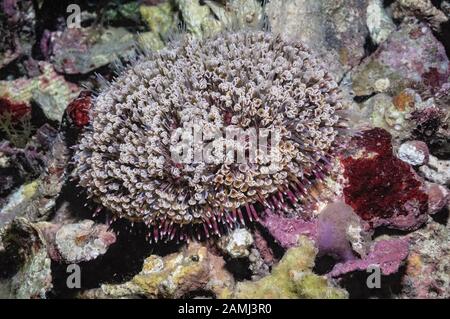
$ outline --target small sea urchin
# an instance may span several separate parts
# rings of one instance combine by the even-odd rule
[[[152,228],[152,237],[156,240],[163,238],[209,237],[210,232],[216,233],[240,220],[257,218],[257,210],[272,209],[287,211],[310,199],[308,188],[326,175],[330,152],[334,147],[340,119],[336,111],[342,108],[336,82],[304,45],[266,32],[237,32],[202,40],[186,38],[168,48],[155,53],[147,54],[127,69],[97,97],[90,113],[91,122],[85,130],[77,147],[74,158],[81,185],[93,199],[117,216],[144,222]],[[254,154],[254,161],[234,162],[217,160],[201,161],[192,160],[193,154],[187,154],[188,160],[180,161],[173,157],[192,139],[187,122],[202,127],[202,140],[211,143],[215,155],[225,149],[234,156],[239,150],[247,159]],[[242,139],[231,138],[224,133],[230,129],[242,129],[257,135],[266,129],[267,135],[278,136],[277,143],[268,142],[269,155],[252,149],[250,133]]]

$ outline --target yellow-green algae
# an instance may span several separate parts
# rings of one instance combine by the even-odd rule
[[[279,263],[273,269],[271,274],[257,281],[250,281],[240,282],[236,284],[232,276],[225,268],[225,262],[223,258],[212,253],[204,245],[197,243],[191,243],[181,251],[164,257],[153,255],[145,259],[142,271],[126,283],[115,285],[102,285],[100,289],[87,290],[78,296],[82,298],[132,298],[138,296],[144,296],[148,298],[182,298],[196,291],[206,291],[210,292],[220,299],[229,298],[333,298],[348,298],[348,293],[344,290],[335,286],[324,276],[320,276],[313,273],[314,261],[317,251],[313,242],[305,237],[300,237],[299,246],[289,249]]]
[[[229,298],[232,292],[234,281],[231,275],[224,267],[225,263],[223,258],[210,253],[206,247],[198,243],[192,243],[178,253],[171,254],[164,257],[153,255],[145,259],[141,272],[135,276],[127,283],[116,285],[102,285],[100,290],[95,289],[78,296],[82,298],[128,298],[136,296],[144,296],[147,298],[180,298],[193,291],[200,290],[210,291],[215,294],[218,298]]]
[[[271,274],[257,281],[247,281],[238,283],[234,295],[235,298],[249,299],[260,298],[268,298],[285,299],[298,298],[313,299],[318,298],[337,299],[348,298],[348,294],[345,290],[336,287],[324,276],[315,275],[312,271],[317,250],[312,241],[303,236],[299,238],[299,246],[288,249],[278,264],[273,269]]]
[[[165,2],[155,6],[151,6],[143,4],[140,7],[140,11],[142,18],[150,29],[150,31],[158,35],[162,38],[173,28],[174,24],[174,14],[173,7],[171,2]]]

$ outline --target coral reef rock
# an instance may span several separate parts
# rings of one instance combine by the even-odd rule
[[[382,0],[370,0],[367,8],[367,12],[366,23],[369,30],[370,36],[374,44],[378,45],[386,40],[392,31],[396,30],[396,27],[392,19],[385,9]]]
[[[320,213],[318,217],[317,236],[317,243],[320,255],[330,255],[339,260],[350,260],[355,259],[354,250],[362,256],[366,255],[367,247],[367,243],[370,239],[369,235],[365,230],[360,217],[353,211],[352,207],[342,202],[338,201],[327,205]]]
[[[435,183],[431,183],[427,182],[426,184],[429,201],[429,215],[434,214],[440,212],[448,204],[450,197],[450,192],[448,188],[444,186]]]
[[[77,96],[80,90],[77,85],[66,81],[63,76],[56,73],[52,65],[46,62],[42,61],[38,63],[41,75],[33,78],[21,78],[11,81],[0,81],[0,98],[7,98],[16,103],[24,103],[29,106],[32,100],[39,105],[48,119],[59,122],[67,106],[71,100]]]
[[[2,240],[5,251],[0,253],[0,267],[4,270],[10,268],[6,265],[9,263],[15,264],[16,273],[11,278],[11,297],[22,299],[27,299],[46,298],[47,292],[53,289],[51,269],[51,260],[47,252],[47,245],[40,230],[34,225],[23,218],[16,218],[2,234]]]
[[[85,220],[78,223],[64,225],[57,231],[55,240],[58,251],[64,260],[68,263],[75,263],[92,260],[101,255],[105,254],[109,247],[111,245],[116,242],[116,237],[114,233],[108,230],[108,226],[100,224],[96,224],[91,220]]]
[[[275,259],[274,253],[268,242],[261,232],[261,231],[255,229],[253,233],[254,242],[254,246],[257,251],[258,251],[258,255],[262,258],[267,265],[271,265],[275,262],[276,258]]]
[[[134,52],[135,36],[124,28],[109,28],[103,30],[99,28],[70,28],[63,31],[57,31],[53,33],[50,40],[52,53],[51,60],[56,70],[61,73],[68,74],[85,74],[98,68],[114,61],[119,57],[130,57]]]
[[[273,263],[268,263],[264,257],[260,252],[258,249],[252,248],[250,254],[248,258],[250,263],[249,268],[252,274],[252,280],[256,280],[261,278],[269,274],[270,272],[270,265]]]
[[[344,176],[346,180],[344,191],[345,202],[350,205],[359,216],[373,227],[386,226],[393,229],[408,230],[418,229],[427,220],[428,204],[428,198],[425,187],[420,178],[415,172],[410,165],[395,157],[393,153],[390,133],[380,128],[376,128],[364,131],[360,135],[353,138],[349,149],[354,148],[349,156],[344,155],[341,160],[344,170]]]
[[[399,141],[410,140],[418,140],[426,143],[435,153],[449,153],[450,151],[446,145],[449,134],[446,127],[446,111],[448,103],[444,97],[447,93],[447,82],[435,94],[431,94],[420,89],[412,89],[408,88],[391,97],[388,93],[379,93],[371,97],[361,104],[361,114],[362,122],[374,127],[380,127],[392,134],[395,139]]]
[[[365,55],[364,44],[369,33],[365,23],[365,18],[369,1],[352,0],[344,1],[312,0],[282,0],[268,2],[266,10],[269,22],[273,32],[284,34],[292,38],[301,40],[321,55],[322,60],[327,61],[328,67],[337,80],[341,79],[345,72],[356,66]]]
[[[143,42],[148,44],[149,48],[157,49],[162,48],[164,45],[163,41],[167,39],[169,31],[173,31],[175,27],[175,17],[174,19],[175,14],[172,2],[167,1],[162,3],[158,5],[151,5],[141,4],[139,9],[142,17],[151,31],[145,34],[143,38]]]
[[[409,141],[404,143],[399,147],[398,152],[398,158],[411,165],[415,166],[422,165],[426,165],[429,159],[429,152],[428,147],[425,142],[419,141]]]
[[[307,221],[301,218],[297,218],[285,217],[279,214],[269,212],[259,221],[268,231],[271,234],[278,244],[285,248],[293,247],[297,245],[300,236],[305,236],[314,240],[317,236],[317,223],[315,220]]]
[[[419,170],[422,176],[428,180],[434,182],[438,184],[450,186],[450,160],[440,160],[430,154],[428,164],[420,167]]]
[[[234,284],[234,280],[231,274],[224,269],[224,260],[208,251],[206,247],[196,243],[192,243],[179,253],[175,253],[164,257],[153,255],[145,259],[141,272],[135,276],[132,280],[123,284],[115,285],[102,285],[100,289],[91,290],[85,292],[80,295],[81,298],[121,298],[141,296],[148,298],[181,298],[197,291],[203,291],[212,293],[219,298],[225,298],[230,297]]]
[[[34,199],[38,192],[39,186],[39,180],[36,180],[25,184],[21,186],[8,197],[5,204],[1,207],[0,214],[0,228],[2,228],[16,218],[24,215],[27,209]]]
[[[332,299],[341,298],[347,298],[349,294],[344,290],[336,287],[325,277],[314,274],[311,270],[314,265],[314,260],[317,253],[314,242],[303,236],[299,238],[298,247],[289,248],[277,265],[273,267],[271,274],[256,281],[246,281],[237,283],[236,290],[233,297],[241,299],[252,298],[280,298],[284,299],[291,298],[309,298],[313,299],[320,298],[328,298]]]
[[[0,69],[8,65],[12,62],[31,55],[33,46],[33,40],[35,36],[36,24],[36,13],[33,5],[33,1],[27,0],[20,1],[14,0],[2,0],[0,3],[1,12],[0,21],[0,31],[1,35],[0,42]]]
[[[430,28],[421,22],[417,24],[402,24],[399,30],[392,32],[387,40],[380,45],[377,50],[352,71],[353,90],[356,96],[368,96],[380,92],[388,92],[391,96],[395,96],[405,89],[415,85],[423,85],[430,89],[435,89],[440,87],[447,81],[450,74],[449,62],[445,52],[445,48],[434,36]]]
[[[260,3],[256,0],[233,0],[229,1],[225,4],[218,3],[217,1],[208,0],[204,1],[194,0],[175,0],[176,7],[181,13],[182,18],[186,26],[187,31],[194,36],[198,38],[215,35],[222,31],[240,29],[250,29],[257,30],[261,28],[263,19],[263,9]]]
[[[343,263],[337,263],[328,275],[332,277],[338,277],[357,271],[365,271],[372,266],[378,266],[382,274],[386,276],[393,274],[397,272],[408,256],[409,250],[409,243],[407,239],[401,238],[394,238],[390,239],[381,239],[375,242],[368,253],[367,256],[361,259],[350,260]]]
[[[239,258],[248,257],[250,253],[249,248],[253,243],[253,238],[250,232],[245,229],[240,228],[235,230],[234,230],[227,235],[220,238],[218,242],[218,245],[221,250],[228,255],[233,258]]]
[[[450,248],[448,244],[450,237],[449,227],[434,222],[430,222],[426,227],[408,235],[411,243],[411,252],[407,260],[406,267],[406,274],[402,279],[402,283],[404,287],[402,297],[407,298],[442,298],[446,299],[450,298]]]
[[[441,24],[442,24],[448,21],[448,17],[443,12],[433,5],[433,1],[429,0],[396,0],[392,5],[392,13],[394,18],[399,19],[403,19],[406,17],[415,17],[423,21],[430,23],[434,30],[440,30]]]

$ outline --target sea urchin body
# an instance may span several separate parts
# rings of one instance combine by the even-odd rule
[[[336,112],[341,108],[337,85],[325,69],[303,44],[286,40],[282,37],[263,32],[227,33],[203,41],[187,38],[164,50],[146,55],[129,67],[97,97],[90,113],[91,121],[81,137],[74,158],[81,185],[93,199],[119,217],[142,221],[151,226],[154,239],[176,237],[186,239],[194,227],[200,227],[204,236],[233,224],[238,220],[257,218],[257,210],[266,209],[288,210],[299,205],[299,201],[308,201],[308,187],[324,177],[329,155],[334,146],[340,119]],[[208,147],[202,147],[198,158],[198,134]],[[260,147],[263,143],[253,138],[266,136],[265,153]],[[238,153],[246,160],[235,161]],[[234,130],[244,134],[227,134]]]

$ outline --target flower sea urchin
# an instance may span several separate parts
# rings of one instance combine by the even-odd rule
[[[340,119],[336,113],[341,107],[337,85],[328,73],[302,43],[287,40],[282,37],[263,32],[226,33],[206,40],[184,39],[170,47],[155,53],[147,54],[127,69],[97,97],[90,113],[91,121],[83,133],[74,156],[79,182],[94,199],[118,217],[145,222],[151,227],[153,239],[174,238],[186,239],[192,235],[208,237],[211,231],[216,233],[240,220],[257,218],[257,210],[264,209],[287,211],[298,206],[298,201],[310,201],[307,189],[325,176],[329,155],[334,146]],[[244,152],[245,156],[256,155],[254,161],[239,162],[201,161],[178,161],[171,155],[179,150],[180,141],[186,140],[186,123],[195,123],[203,128],[203,140],[211,140],[211,131],[222,132],[222,136],[212,143],[217,151],[230,145]],[[224,135],[229,128],[259,131],[279,132],[278,150],[267,157],[258,150],[252,150],[248,137],[237,141]],[[276,145],[269,143],[268,147],[274,150]]]

